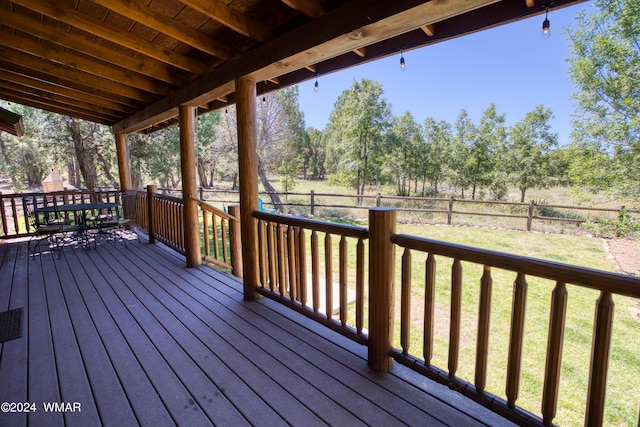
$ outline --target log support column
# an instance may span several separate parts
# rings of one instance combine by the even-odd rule
[[[258,209],[258,166],[256,116],[256,83],[254,79],[247,77],[241,77],[236,80],[236,101],[238,141],[239,182],[240,192],[240,220],[241,228],[244,294],[245,300],[254,300],[256,296],[255,290],[258,283],[258,233],[256,220],[252,217],[252,212]]]
[[[396,212],[394,208],[381,208],[369,209],[369,332],[368,363],[369,367],[377,371],[386,372],[392,368],[392,359],[390,355],[392,344],[394,326],[394,285],[395,245],[391,242],[391,238],[395,232],[396,222]]]
[[[187,267],[196,267],[201,265],[202,260],[200,246],[197,197],[198,197],[196,181],[195,127],[195,119],[194,114],[195,108],[190,106],[179,106],[180,141],[181,166],[182,180],[182,193],[184,205],[184,238],[186,257],[186,263]]]
[[[126,139],[126,134],[122,133],[118,133],[115,135],[116,141],[116,150],[119,172],[120,186],[120,190],[124,192],[132,189],[132,182],[131,175],[129,151]]]

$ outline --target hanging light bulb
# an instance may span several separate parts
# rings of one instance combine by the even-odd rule
[[[549,5],[546,6],[546,11],[545,18],[542,25],[542,35],[545,39],[550,37],[550,22],[548,18]]]
[[[266,91],[267,83],[268,82],[264,81],[264,85],[262,101],[264,105],[266,102]]]
[[[316,78],[314,86],[314,92],[316,92],[316,94],[319,90],[318,75],[316,75]]]
[[[406,69],[405,60],[403,56],[403,48],[401,48],[400,66],[401,71],[405,71]]]

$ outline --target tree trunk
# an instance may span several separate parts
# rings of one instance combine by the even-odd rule
[[[109,164],[99,151],[96,153],[97,159],[101,163],[103,171],[105,174],[107,179],[111,184],[112,188],[117,188],[118,186],[118,181],[116,180],[111,172],[111,168],[110,168]]]
[[[274,207],[278,212],[282,212],[283,209],[281,200],[274,187],[269,182],[265,171],[262,165],[262,162],[258,161],[258,174],[262,184],[265,189],[269,195],[272,203]]]
[[[68,124],[74,146],[75,154],[78,161],[79,169],[85,185],[87,189],[92,190],[96,188],[98,183],[96,170],[92,150],[85,148],[83,139],[80,128],[80,124],[76,120],[71,119]]]
[[[525,199],[526,188],[522,188],[520,189],[521,191],[521,198],[520,202],[524,203]]]

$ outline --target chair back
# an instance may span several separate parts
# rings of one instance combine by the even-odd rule
[[[40,227],[59,220],[59,214],[55,209],[57,206],[57,201],[55,197],[47,197],[46,195],[34,194],[33,195],[23,196],[22,200],[26,226],[28,233],[35,231]],[[51,212],[43,212],[37,213],[36,209],[53,206],[54,210]]]

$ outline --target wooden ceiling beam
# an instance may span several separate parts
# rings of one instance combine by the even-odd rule
[[[318,1],[314,0],[283,0],[281,1],[291,8],[304,15],[311,18],[316,18],[324,14],[325,12],[322,6]]]
[[[23,93],[31,96],[35,99],[39,99],[43,102],[48,101],[54,102],[61,106],[65,106],[72,111],[78,110],[81,111],[88,111],[108,117],[112,120],[116,120],[124,115],[124,111],[116,112],[97,105],[77,100],[78,99],[71,98],[53,93],[47,90],[36,89],[32,87],[26,86],[13,82],[5,80],[0,80],[0,87],[16,93]]]
[[[35,2],[31,0],[12,0],[13,3],[18,4],[28,9],[95,35],[104,39],[123,46],[147,56],[181,69],[200,75],[205,74],[210,70],[210,66],[181,54],[166,49],[149,41],[128,32],[119,31],[99,20],[77,11],[68,8],[58,7],[55,0],[44,0]]]
[[[52,77],[57,77],[69,81],[74,81],[86,88],[93,88],[88,90],[89,93],[96,89],[113,94],[141,101],[148,102],[153,95],[147,92],[127,86],[99,77],[68,68],[68,67],[43,61],[34,56],[18,52],[12,49],[0,46],[0,57],[4,60],[33,71],[44,73]]]
[[[46,40],[64,47],[125,69],[137,72],[148,77],[163,81],[177,87],[182,86],[189,82],[175,74],[175,68],[159,61],[132,57],[128,54],[117,51],[92,42],[84,38],[61,30],[48,24],[30,19],[24,15],[4,10],[0,15],[0,24],[4,25],[9,28],[15,28],[39,38]]]
[[[12,63],[4,62],[0,58],[0,68],[11,77],[7,78],[11,81],[35,88],[41,88],[41,85],[45,85],[51,92],[64,96],[71,97],[104,106],[115,110],[130,111],[139,109],[141,104],[140,102],[96,88],[91,88],[74,81],[67,80],[38,71],[25,68]]]
[[[183,4],[192,8],[206,16],[246,37],[262,42],[266,42],[274,38],[270,29],[261,23],[248,18],[243,14],[220,0],[178,0]]]
[[[8,101],[24,105],[28,105],[32,107],[68,116],[72,113],[74,117],[93,122],[108,124],[113,120],[100,114],[94,114],[91,110],[75,109],[69,109],[68,106],[57,103],[52,101],[31,96],[29,94],[14,92],[7,90],[4,91],[3,98]]]
[[[116,67],[110,64],[102,64],[68,50],[66,51],[52,44],[44,45],[33,40],[21,39],[12,37],[8,36],[0,36],[0,44],[10,48],[24,52],[28,54],[40,57],[42,61],[61,64],[73,64],[76,70],[83,72],[99,77],[114,81],[120,84],[147,91],[148,92],[160,95],[167,95],[174,90],[171,86],[135,73]]]
[[[93,2],[121,15],[133,20],[147,27],[160,32],[176,40],[216,57],[227,60],[231,57],[231,53],[228,47],[224,46],[203,34],[176,21],[168,17],[154,12],[149,8],[134,0],[92,0]]]
[[[435,25],[433,24],[428,24],[430,25],[425,25],[421,27],[421,28],[426,35],[430,37],[433,37],[435,34]]]
[[[28,91],[33,90],[42,91],[46,91],[54,95],[81,102],[118,112],[120,116],[133,112],[134,108],[122,105],[112,101],[94,96],[88,94],[74,89],[66,88],[52,85],[42,81],[14,73],[3,68],[0,72],[0,82],[4,80],[22,86]]]

